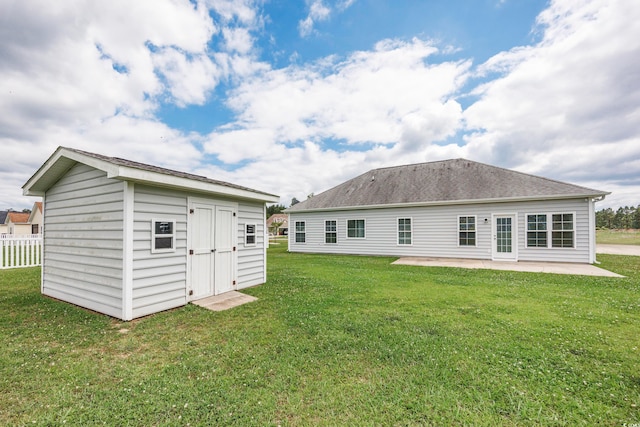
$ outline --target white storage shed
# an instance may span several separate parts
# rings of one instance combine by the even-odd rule
[[[125,321],[184,305],[189,301],[261,284],[266,281],[267,243],[265,227],[266,203],[280,201],[278,196],[233,184],[126,160],[63,147],[59,147],[23,187],[24,195],[44,197],[42,293]]]

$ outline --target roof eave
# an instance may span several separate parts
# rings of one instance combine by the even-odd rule
[[[77,162],[81,162],[97,169],[102,170],[109,174],[117,173],[118,167],[105,161],[88,156],[69,150],[64,147],[59,147],[23,186],[23,194],[27,196],[38,196],[43,197],[48,189]],[[63,158],[68,159],[67,163]]]
[[[226,186],[209,182],[198,181],[183,177],[174,176],[125,166],[116,165],[107,161],[70,150],[60,146],[56,151],[23,186],[23,194],[27,196],[37,196],[44,197],[46,191],[65,173],[77,162],[82,163],[105,172],[109,178],[142,183],[169,188],[206,193],[268,203],[273,202],[279,202],[279,196],[250,190]]]
[[[288,214],[315,212],[340,211],[357,210],[365,210],[418,207],[457,205],[474,204],[500,203],[538,201],[545,200],[580,199],[584,198],[589,199],[599,198],[611,194],[610,192],[599,192],[597,193],[590,193],[571,195],[557,195],[541,196],[519,197],[476,199],[441,201],[419,202],[369,205],[334,207],[307,209],[288,210],[283,211]]]
[[[197,181],[187,178],[174,176],[122,166],[119,166],[117,173],[108,174],[109,178],[117,179],[176,189],[207,193],[212,194],[268,203],[279,201],[279,196],[266,193],[258,192],[201,181]]]

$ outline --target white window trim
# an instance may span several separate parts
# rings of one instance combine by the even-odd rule
[[[307,230],[306,232],[306,220],[296,220],[298,221],[294,221],[293,236],[293,240],[294,244],[306,244],[307,240],[306,239]],[[304,232],[301,233],[304,234],[304,242],[298,242],[297,239],[297,235],[298,233],[297,228],[297,224],[300,223],[304,224]]]
[[[525,248],[532,250],[544,250],[548,249],[555,250],[576,250],[577,232],[577,220],[575,211],[562,211],[560,212],[534,212],[525,214]],[[572,214],[573,218],[573,226],[572,230],[555,230],[558,231],[573,231],[573,238],[572,247],[554,247],[552,241],[553,231],[553,215],[563,215],[565,214]],[[527,233],[529,232],[528,227],[528,215],[546,215],[547,221],[547,247],[539,246],[529,246]]]
[[[557,250],[576,250],[576,244],[577,232],[576,230],[577,226],[576,221],[577,223],[576,211],[568,212],[554,212],[548,213],[547,221],[550,226],[548,232],[549,232],[548,239],[548,244],[550,249]],[[573,226],[571,230],[555,230],[558,231],[572,231],[573,235],[572,242],[572,247],[554,247],[552,242],[553,234],[553,215],[564,215],[567,214],[571,214],[573,219],[572,222]]]
[[[413,226],[413,218],[411,217],[397,217],[396,220],[396,242],[397,246],[403,247],[408,246],[413,246],[414,239]],[[410,221],[410,228],[409,232],[411,237],[411,243],[407,244],[408,243],[400,243],[400,239],[399,232],[400,234],[399,225],[399,220],[402,219],[409,219]]]
[[[351,219],[347,219],[345,223],[346,228],[345,231],[345,235],[346,239],[351,240],[362,240],[366,239],[367,233],[366,219],[364,218],[353,218]],[[349,237],[348,235],[349,231],[348,222],[351,221],[363,221],[364,223],[364,236],[362,237]]]
[[[457,247],[468,248],[474,248],[478,247],[478,222],[477,215],[458,215],[456,225],[456,237]],[[460,232],[464,230],[460,230],[460,218],[463,217],[468,218],[473,216],[474,220],[475,228],[473,232],[475,233],[475,245],[460,245]]]
[[[338,243],[338,221],[334,219],[330,219],[328,220],[324,220],[324,224],[323,235],[324,239],[323,241],[325,245],[337,245]],[[336,228],[334,232],[336,236],[336,242],[334,243],[329,243],[326,241],[327,233],[327,222],[334,222],[335,224],[335,228]]]
[[[524,219],[525,223],[525,248],[533,250],[542,250],[551,248],[550,236],[549,232],[551,227],[549,220],[550,214],[547,212],[536,212],[532,213],[525,213]],[[545,215],[546,217],[547,231],[546,229],[547,239],[547,246],[529,246],[528,241],[528,232],[531,230],[528,230],[528,217],[531,215]]]
[[[246,223],[244,226],[244,246],[247,247],[255,247],[257,244],[257,224],[255,223]],[[249,243],[248,244],[247,239],[250,235],[254,237],[254,241],[253,243]],[[248,232],[248,227],[253,227],[253,233]]]
[[[171,219],[153,218],[151,221],[151,253],[155,254],[158,253],[169,253],[176,252],[176,219]],[[156,234],[156,226],[155,228],[157,222],[163,222],[172,223],[172,234]],[[164,248],[156,249],[155,244],[156,237],[167,238],[172,238],[172,243],[171,248]]]

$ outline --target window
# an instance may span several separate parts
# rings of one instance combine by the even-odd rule
[[[459,246],[476,246],[476,216],[459,216]]]
[[[152,219],[152,246],[151,251],[152,253],[175,252],[175,220],[162,220]]]
[[[39,234],[39,224],[32,224],[31,229],[31,234]]]
[[[535,247],[548,248],[550,242],[552,248],[571,248],[575,247],[575,236],[574,213],[554,213],[552,214],[531,214],[527,215],[527,247]],[[547,224],[551,222],[551,229]]]
[[[548,247],[547,226],[547,214],[533,214],[531,215],[527,215],[527,247]]]
[[[336,244],[337,242],[337,221],[333,220],[326,220],[325,223],[325,243],[330,244]]]
[[[412,227],[411,218],[398,218],[398,245],[412,245]]]
[[[298,243],[305,243],[306,241],[306,230],[305,232],[306,225],[304,221],[296,221],[295,224],[295,242]]]
[[[552,247],[557,248],[574,248],[574,225],[573,214],[569,213],[565,213],[563,214],[552,214]]]
[[[256,243],[256,224],[245,224],[245,246],[254,246]]]
[[[365,219],[359,219],[357,220],[347,220],[347,238],[365,238]]]

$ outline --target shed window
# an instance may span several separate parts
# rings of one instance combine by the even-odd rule
[[[336,244],[337,242],[337,221],[335,220],[326,220],[325,223],[325,243],[330,244]]]
[[[355,220],[347,220],[347,238],[365,238],[365,219],[357,219]]]
[[[152,219],[152,246],[151,253],[175,252],[175,220],[164,220]]]
[[[563,214],[552,214],[552,247],[557,248],[574,248],[574,215],[571,213],[565,213]]]
[[[295,242],[298,243],[305,243],[306,241],[306,223],[303,221],[296,221],[295,224]]]
[[[398,245],[412,245],[412,222],[411,218],[398,218]]]
[[[476,246],[476,216],[459,216],[459,246]]]
[[[245,224],[245,246],[255,246],[256,242],[256,224]]]
[[[547,229],[547,214],[533,214],[531,215],[527,215],[527,247],[542,247],[546,248],[548,246]]]

